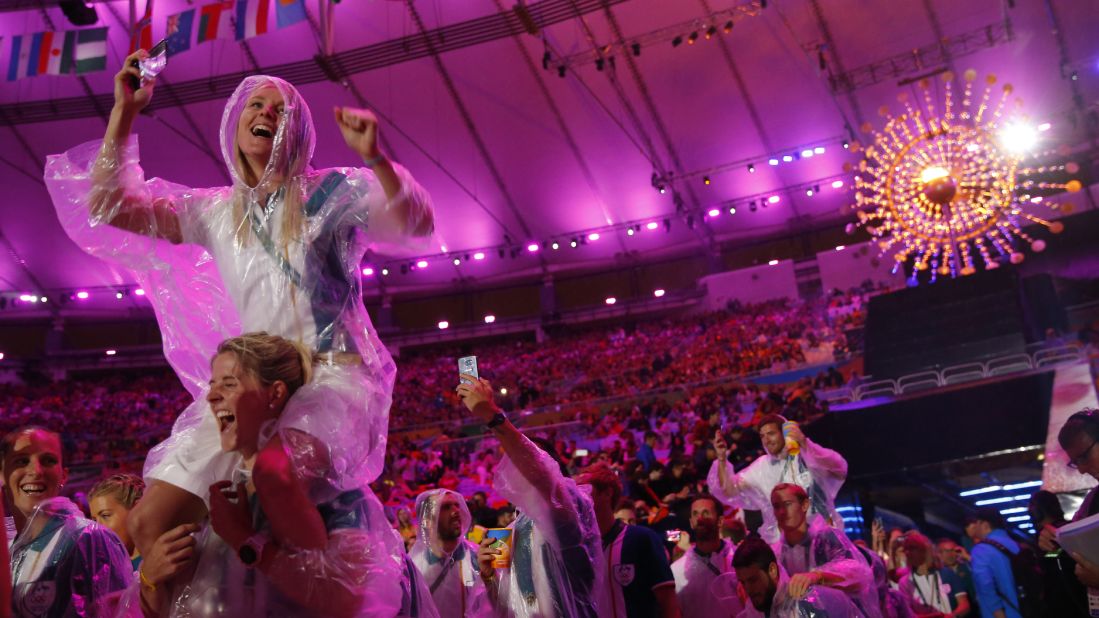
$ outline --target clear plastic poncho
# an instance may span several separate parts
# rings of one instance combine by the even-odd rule
[[[199,618],[247,616],[314,617],[337,615],[377,618],[439,618],[429,593],[404,551],[399,538],[384,518],[383,508],[372,492],[350,491],[340,495],[335,501],[317,506],[329,534],[328,546],[322,550],[304,550],[282,547],[267,572],[247,569],[234,551],[207,525],[197,533],[196,567],[192,579],[174,598],[167,616],[171,618]],[[119,616],[140,617],[140,583],[136,581],[127,592]],[[258,507],[258,501],[253,501],[256,530],[266,531],[265,519]],[[349,606],[357,607],[357,611],[346,613]]]
[[[780,534],[770,502],[772,488],[781,483],[794,483],[804,488],[812,502],[812,513],[830,519],[833,525],[842,528],[842,519],[835,510],[834,501],[847,476],[847,462],[839,453],[806,439],[798,455],[779,457],[766,453],[736,474],[730,461],[714,460],[707,477],[707,484],[710,491],[718,500],[732,507],[762,511],[763,522],[758,534],[771,545],[779,541]],[[719,468],[726,465],[728,483],[724,486],[719,483]]]
[[[477,561],[478,546],[464,538],[472,526],[472,518],[462,494],[446,489],[434,489],[422,493],[417,497],[415,506],[418,522],[417,539],[410,551],[410,557],[428,587],[441,618],[462,617],[486,617],[492,615],[492,609],[487,598],[484,583],[480,576]],[[461,536],[454,551],[447,553],[438,534],[439,511],[442,499],[447,496],[453,496],[459,505],[461,524]]]
[[[773,547],[783,569],[791,576],[815,570],[823,571],[841,579],[825,585],[846,593],[867,618],[881,618],[881,606],[878,591],[871,568],[863,555],[842,532],[830,526],[819,516],[814,516],[811,520],[806,538],[799,545],[791,546],[783,539]]]
[[[383,462],[395,365],[373,328],[362,302],[359,264],[369,245],[405,243],[411,230],[430,230],[432,213],[429,197],[404,168],[394,165],[401,184],[400,194],[389,200],[375,174],[364,168],[310,169],[316,134],[308,107],[292,85],[275,77],[251,76],[244,79],[227,102],[220,127],[221,151],[234,184],[230,187],[188,188],[156,178],[147,181],[139,164],[137,135],[122,143],[90,142],[48,158],[44,179],[65,232],[87,252],[130,270],[154,308],[161,332],[165,356],[195,400],[176,420],[171,437],[149,453],[145,476],[169,482],[205,498],[208,486],[230,474],[238,457],[220,452],[217,428],[204,397],[210,362],[219,341],[249,331],[264,331],[306,344],[328,363],[319,366],[315,379],[289,400],[279,428],[296,428],[316,438],[326,447],[295,463],[303,478],[325,480],[333,489],[328,497],[365,485],[379,475]],[[284,100],[269,162],[254,188],[243,181],[235,140],[238,122],[252,92],[266,84],[277,88]]]
[[[509,457],[504,457],[496,468],[495,487],[500,496],[516,505],[519,515],[513,524],[512,567],[497,570],[495,614],[517,618],[596,618],[604,616],[600,609],[608,606],[602,596],[605,567],[599,529],[590,495],[562,474],[556,461],[524,437],[523,444],[528,451],[526,458],[534,462],[536,469],[528,471],[528,478]]]
[[[779,580],[770,612],[766,614],[756,608],[750,600],[746,602],[743,610],[738,614],[738,618],[864,618],[862,613],[854,604],[848,596],[841,592],[824,586],[811,586],[804,598],[796,599],[787,594],[789,578],[784,569],[779,565]],[[718,579],[729,579],[730,574]]]
[[[112,531],[86,518],[74,503],[63,497],[55,497],[40,504],[11,545],[12,608],[16,616],[100,616],[111,606],[113,593],[123,590],[131,581],[133,569],[125,548]]]
[[[721,549],[707,556],[703,556],[693,547],[670,566],[675,579],[676,593],[682,616],[695,618],[728,618],[737,614],[744,607],[736,593],[737,583],[732,565],[732,558],[736,546],[726,539],[722,544]],[[715,584],[721,576],[725,576],[716,587]],[[731,587],[731,594],[722,588]]]

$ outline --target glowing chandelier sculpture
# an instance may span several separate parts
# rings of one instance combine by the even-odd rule
[[[976,71],[970,70],[964,74],[964,90],[958,95],[951,72],[942,76],[942,105],[927,78],[918,82],[922,101],[913,102],[906,92],[898,97],[905,111],[894,117],[886,106],[879,111],[887,123],[866,148],[854,180],[858,222],[848,225],[849,234],[861,226],[874,237],[883,255],[891,252],[898,268],[910,262],[915,283],[918,271],[931,271],[931,277],[969,275],[981,268],[997,269],[1004,259],[1016,264],[1024,261],[1024,248],[1040,253],[1046,243],[1027,234],[1021,227],[1032,222],[1046,227],[1054,234],[1062,232],[1063,224],[1049,221],[1032,213],[1041,198],[1032,197],[1031,192],[1078,191],[1082,185],[1075,179],[1066,183],[1046,182],[1040,176],[1079,171],[1074,163],[1026,167],[1024,161],[1051,153],[1035,153],[1039,132],[1018,112],[1022,102],[1012,96],[1012,85],[994,88],[996,77],[987,75],[983,92],[975,92]],[[867,123],[862,131],[873,133]]]

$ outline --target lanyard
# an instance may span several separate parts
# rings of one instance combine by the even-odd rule
[[[716,555],[720,556],[721,552],[724,548],[724,542],[720,548],[705,556],[698,552],[697,547],[693,549],[692,554],[716,576],[722,575],[722,571],[711,562],[711,557]]]
[[[927,606],[936,609],[940,609],[940,607],[935,605],[935,601],[939,601],[941,606],[943,600],[941,587],[939,583],[939,572],[933,571],[930,575],[932,588],[930,592],[932,597],[930,602],[920,587],[917,573],[913,570],[912,577],[913,585],[922,602]]]

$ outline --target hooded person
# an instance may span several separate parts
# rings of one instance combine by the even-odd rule
[[[863,555],[842,532],[826,524],[820,516],[809,517],[810,509],[808,496],[800,486],[792,484],[778,484],[772,492],[772,508],[782,534],[780,541],[775,546],[776,554],[785,572],[790,576],[789,589],[794,596],[799,596],[806,587],[814,585],[836,589],[848,595],[866,618],[881,618],[881,604],[871,568]]]
[[[150,452],[144,468],[149,490],[131,515],[134,540],[143,555],[167,529],[199,521],[208,509],[208,487],[230,476],[240,457],[219,449],[219,434],[233,426],[220,427],[206,400],[208,363],[220,341],[244,332],[263,331],[303,344],[316,358],[315,378],[295,395],[280,418],[276,434],[257,461],[253,478],[278,490],[260,493],[298,506],[280,510],[267,503],[273,527],[306,548],[322,546],[324,530],[318,517],[306,522],[283,519],[284,513],[306,513],[344,492],[363,488],[381,472],[396,365],[379,339],[362,302],[359,265],[369,246],[406,244],[410,238],[430,235],[434,226],[430,198],[408,172],[378,151],[378,122],[369,111],[337,108],[334,118],[346,142],[366,166],[313,170],[310,165],[316,138],[311,112],[295,87],[277,77],[246,76],[227,101],[221,118],[220,147],[232,186],[194,189],[157,178],[147,180],[139,162],[139,143],[131,131],[136,115],[152,98],[152,80],[135,90],[129,83],[138,71],[129,64],[147,55],[141,50],[127,58],[115,79],[115,103],[104,138],[47,158],[44,180],[65,231],[84,251],[130,271],[156,313],[166,358],[195,401],[178,416],[170,437]]]
[[[738,546],[733,556],[735,577],[747,599],[744,609],[738,614],[738,618],[863,618],[863,614],[852,602],[848,596],[837,590],[824,586],[810,585],[797,595],[791,594],[790,581],[785,571],[779,564],[771,547],[760,538],[754,536],[748,538]],[[727,581],[732,579],[732,574],[724,574],[713,583],[714,588],[729,588]]]
[[[416,541],[410,552],[411,560],[428,586],[441,618],[490,616],[492,611],[485,596],[485,586],[478,572],[477,558],[478,546],[464,538],[472,526],[472,518],[462,494],[446,489],[436,489],[424,492],[417,497],[416,506],[418,525]]]

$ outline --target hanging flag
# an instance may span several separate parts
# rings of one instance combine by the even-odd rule
[[[194,19],[195,9],[191,8],[178,14],[169,16],[167,22],[166,36],[167,46],[166,52],[169,57],[182,52],[189,50],[192,38],[192,28]]]
[[[131,35],[129,49],[129,54],[131,54],[139,48],[149,50],[152,46],[152,13],[154,0],[146,0],[145,11],[143,15],[131,28]]]
[[[277,27],[281,29],[293,25],[306,19],[306,14],[303,0],[274,0],[276,4]]]
[[[207,41],[217,39],[234,39],[235,34],[230,19],[234,4],[232,0],[227,0],[206,5],[200,8],[197,41],[200,44]]]
[[[42,49],[39,56],[39,74],[48,74],[57,75],[73,73],[73,56],[75,48],[76,31],[68,31],[61,33],[44,33],[53,37],[44,38]]]
[[[8,81],[14,81],[27,75],[30,63],[30,55],[31,41],[25,39],[24,35],[16,35],[12,37],[12,41],[8,73],[7,77]]]
[[[102,27],[75,31],[76,41],[73,56],[75,71],[77,75],[106,69],[107,59],[107,27]]]
[[[236,9],[236,37],[238,41],[262,35],[267,33],[269,20],[269,0],[237,0]]]

